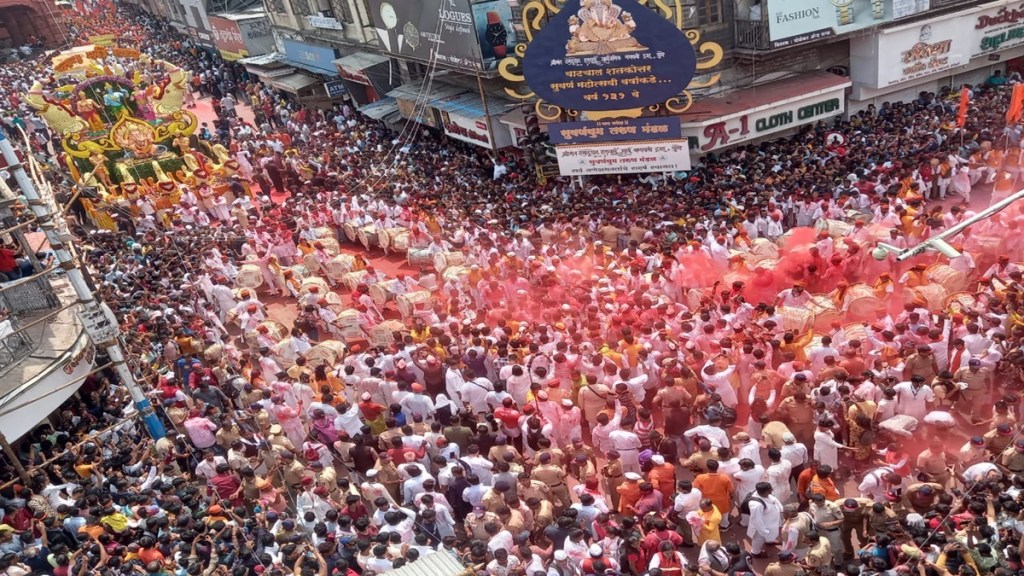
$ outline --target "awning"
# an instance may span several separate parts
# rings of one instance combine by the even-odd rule
[[[753,87],[697,100],[682,116],[683,125],[702,124],[712,120],[718,121],[722,118],[745,114],[765,108],[769,108],[791,100],[807,98],[818,93],[839,89],[844,89],[852,85],[850,79],[821,71],[814,71]]]
[[[312,85],[321,83],[321,80],[302,73],[293,73],[286,76],[266,78],[265,81],[275,88],[291,93],[296,94],[303,89]]]
[[[274,64],[283,63],[284,59],[284,54],[278,52],[274,52],[268,54],[243,58],[238,61],[240,64],[248,66],[250,65],[255,66],[266,67],[274,65]]]
[[[383,120],[388,116],[398,114],[398,105],[395,98],[390,97],[371,103],[358,109],[363,114],[375,120]]]
[[[501,116],[507,112],[513,103],[505,99],[493,97],[488,97],[486,113],[481,96],[475,93],[465,93],[444,99],[432,101],[429,105],[439,110],[473,120],[490,116]]]
[[[387,96],[393,97],[398,99],[430,103],[457,95],[466,92],[466,88],[445,84],[435,81],[432,82],[420,80],[415,82],[403,85],[387,93]]]
[[[333,63],[340,68],[354,75],[366,76],[362,72],[376,65],[388,63],[390,58],[382,55],[363,52],[356,52],[356,53],[334,60]]]

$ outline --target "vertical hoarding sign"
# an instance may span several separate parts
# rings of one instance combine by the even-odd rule
[[[374,29],[385,50],[389,53],[442,66],[466,68],[479,71],[482,67],[478,36],[469,0],[367,0],[370,11]]]

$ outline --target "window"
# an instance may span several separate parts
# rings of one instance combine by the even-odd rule
[[[330,8],[333,12],[336,18],[341,21],[346,23],[353,24],[355,21],[352,14],[351,7],[348,0],[329,0],[329,4]],[[321,0],[321,3],[327,2],[328,0]]]
[[[292,10],[293,15],[300,18],[312,14],[310,10],[309,1],[307,0],[291,0],[291,4]]]
[[[723,0],[700,0],[698,5],[700,25],[704,26],[723,23],[724,22],[723,7]]]
[[[267,5],[270,11],[274,13],[281,14],[287,13],[283,0],[267,0]]]

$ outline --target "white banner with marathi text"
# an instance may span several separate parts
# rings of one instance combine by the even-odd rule
[[[668,140],[666,141],[645,141],[556,147],[559,169],[561,176],[578,176],[604,174],[619,174],[686,171],[691,168],[690,157],[687,140]]]

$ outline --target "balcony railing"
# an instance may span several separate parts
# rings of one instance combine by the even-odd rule
[[[771,49],[769,38],[768,22],[761,20],[747,20],[738,18],[734,20],[735,24],[735,44],[737,48],[752,50],[767,50]]]

